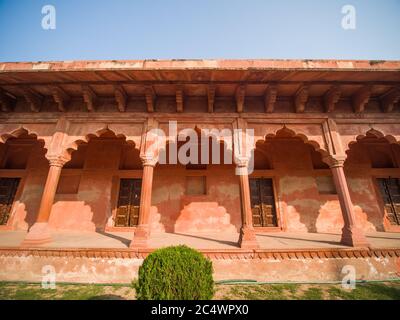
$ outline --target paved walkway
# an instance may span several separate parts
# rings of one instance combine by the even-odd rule
[[[52,248],[127,248],[133,236],[133,232],[82,232],[60,231],[53,234],[54,242],[45,246]],[[308,233],[298,233],[274,232],[272,233],[257,233],[257,239],[262,249],[295,249],[318,248],[333,248],[344,247],[339,243],[340,239],[340,234]],[[233,249],[238,248],[237,244],[239,236],[237,233],[197,234],[155,233],[151,235],[150,243],[150,247],[155,248],[172,245],[183,244],[199,249]],[[373,248],[400,248],[400,233],[396,233],[375,232],[366,235]],[[26,235],[25,231],[0,231],[0,247],[18,247]]]

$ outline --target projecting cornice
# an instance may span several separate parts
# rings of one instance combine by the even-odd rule
[[[128,103],[130,112],[172,112],[184,113],[193,110],[210,113],[217,112],[231,112],[242,113],[253,112],[269,114],[287,112],[306,113],[325,112],[329,113],[344,112],[364,113],[375,112],[398,113],[400,97],[400,61],[279,60],[147,60],[143,61],[89,61],[22,63],[0,63],[0,100],[2,112],[82,112],[127,111]],[[170,104],[174,99],[174,107]]]

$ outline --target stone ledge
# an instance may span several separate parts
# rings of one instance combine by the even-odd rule
[[[318,249],[262,249],[252,250],[230,249],[208,249],[200,250],[204,255],[213,260],[229,260],[268,259],[281,260],[290,259],[333,259],[356,258],[365,258],[374,257],[379,258],[384,257],[400,257],[400,248],[372,248],[368,249],[346,248],[320,248]],[[143,259],[155,249],[146,249],[134,250],[130,249],[98,248],[26,248],[4,247],[0,249],[0,256],[17,256],[24,257],[28,256],[41,257],[61,257],[84,258],[102,258],[111,259],[115,258],[132,259]]]

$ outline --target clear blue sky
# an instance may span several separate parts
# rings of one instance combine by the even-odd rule
[[[65,0],[0,0],[0,61],[21,61],[123,59],[200,59],[225,58],[338,59],[368,59],[379,60],[400,59],[400,0],[270,0]],[[341,10],[348,3],[356,8],[356,30],[344,30],[341,26],[342,15]],[[56,30],[42,30],[42,6],[52,4],[56,10]]]

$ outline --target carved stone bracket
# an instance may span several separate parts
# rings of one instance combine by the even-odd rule
[[[335,108],[336,103],[339,101],[341,95],[341,91],[339,86],[334,86],[330,88],[324,96],[325,111],[328,112],[333,112]]]
[[[400,88],[394,88],[392,89],[381,97],[380,99],[382,106],[383,111],[389,113],[387,112],[392,112],[396,103],[400,101]]]
[[[207,88],[207,94],[208,108],[208,112],[212,113],[214,110],[214,103],[216,90],[216,86],[214,85],[209,85]]]
[[[147,108],[147,112],[151,113],[154,112],[155,108],[155,103],[156,95],[153,87],[151,86],[147,86],[145,89],[145,96]]]
[[[95,111],[95,102],[97,98],[97,97],[93,90],[87,85],[83,85],[82,88],[83,98],[86,105],[88,111],[91,112]]]
[[[370,98],[371,94],[371,86],[366,86],[357,91],[357,92],[352,98],[353,105],[355,113],[360,113],[364,112],[366,106]]]
[[[68,94],[58,86],[53,86],[51,91],[54,101],[57,103],[59,112],[60,111],[63,112],[67,111],[66,108],[67,103],[70,101],[70,98]]]
[[[246,89],[244,85],[239,85],[236,90],[235,96],[237,109],[237,112],[240,113],[244,111],[244,106],[246,91]]]
[[[25,98],[25,99],[29,104],[32,112],[39,112],[41,108],[43,100],[43,96],[29,88],[30,87],[22,87],[22,92]]]
[[[305,111],[307,101],[308,101],[309,90],[308,86],[301,86],[296,93],[295,98],[295,108],[297,113],[301,113]]]
[[[128,98],[126,93],[122,86],[116,86],[115,85],[114,90],[115,99],[117,103],[118,109],[120,112],[124,112],[126,111],[127,99]]]
[[[274,84],[268,86],[265,93],[264,100],[265,112],[270,113],[272,113],[274,110],[275,103],[277,98],[277,86]]]
[[[176,98],[177,112],[181,113],[182,111],[183,113],[184,105],[184,96],[183,89],[180,87],[178,87],[176,91]]]
[[[7,112],[11,111],[12,107],[12,100],[13,100],[6,92],[1,89],[0,90],[0,101],[1,109],[3,112]]]

